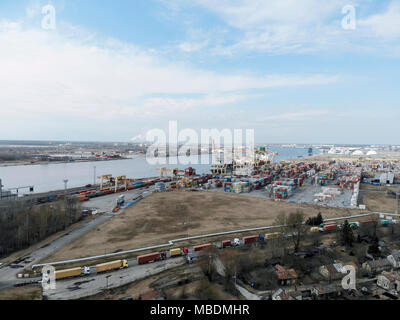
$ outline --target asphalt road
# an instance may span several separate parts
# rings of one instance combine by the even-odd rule
[[[0,290],[6,288],[11,287],[20,282],[28,281],[30,279],[18,279],[17,274],[37,263],[49,255],[83,235],[114,216],[112,210],[115,206],[117,198],[121,193],[95,198],[82,204],[84,208],[95,208],[105,212],[94,219],[70,232],[47,245],[40,248],[25,256],[18,260],[18,263],[4,266],[0,269]],[[131,190],[123,193],[125,196],[126,203],[141,195],[147,196],[154,187],[153,188],[145,189]]]
[[[102,274],[91,275],[70,279],[60,280],[56,282],[56,290],[44,290],[43,295],[46,299],[53,300],[66,300],[83,298],[100,293],[104,290],[121,286],[132,282],[161,272],[170,269],[180,266],[186,263],[184,257],[179,257],[177,258],[169,259],[147,264],[135,266]]]

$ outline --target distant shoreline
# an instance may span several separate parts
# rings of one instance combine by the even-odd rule
[[[33,163],[29,160],[26,160],[3,162],[0,163],[0,167],[9,167],[28,166],[40,165],[61,164],[71,164],[75,163],[94,162],[114,161],[119,160],[128,160],[131,158],[124,157],[123,158],[109,159],[79,159],[72,161],[37,161]]]

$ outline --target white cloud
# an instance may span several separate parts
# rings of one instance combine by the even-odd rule
[[[359,26],[366,28],[371,32],[371,35],[388,39],[399,38],[400,36],[400,2],[396,1],[392,1],[388,6],[385,12],[378,14],[373,15],[364,19],[359,20],[358,23]]]
[[[27,29],[13,22],[2,22],[0,26],[0,86],[0,106],[2,106],[2,118],[5,123],[12,123],[13,119],[22,116],[36,119],[76,115],[100,119],[105,121],[122,117],[152,117],[194,108],[232,104],[245,99],[248,90],[279,87],[323,85],[339,81],[341,77],[320,75],[279,75],[225,74],[199,69],[186,65],[165,61],[145,50],[111,39],[102,41],[86,34],[81,38],[76,36],[75,30],[66,33]],[[1,130],[8,130],[3,125]]]
[[[342,0],[321,1],[317,0],[239,0],[222,0],[218,1],[206,0],[196,0],[190,3],[206,9],[219,17],[230,27],[236,29],[231,33],[237,35],[232,37],[232,43],[221,43],[225,35],[210,34],[208,43],[210,48],[212,41],[216,42],[211,52],[229,55],[241,50],[250,51],[255,50],[265,52],[279,53],[312,51],[326,49],[328,43],[335,43],[342,42],[343,38],[340,22],[342,17],[341,10],[344,4],[348,4],[348,1]],[[188,2],[173,1],[175,8],[178,2],[183,7],[189,6]],[[193,43],[198,43],[202,40],[199,36],[198,42],[194,41],[192,34],[188,34]]]
[[[203,27],[203,33],[199,32],[196,38],[188,31],[189,40],[179,47],[183,51],[187,50],[194,51],[207,50],[207,53],[223,55],[232,55],[243,52],[265,52],[271,54],[306,53],[324,51],[369,52],[393,54],[396,43],[389,43],[385,46],[376,43],[376,37],[392,40],[400,37],[400,4],[398,0],[392,0],[382,14],[371,14],[376,11],[376,2],[365,0],[332,0],[328,1],[312,0],[222,0],[218,1],[208,0],[196,0],[189,2],[181,0],[172,1],[176,15],[178,3],[182,10],[195,6],[205,9],[223,21],[225,25],[231,28],[229,34],[208,33],[208,27]],[[354,5],[356,12],[357,26],[356,30],[344,30],[341,23],[346,14],[342,13],[342,8],[347,5]],[[204,35],[208,35],[206,45],[199,46],[205,42]]]

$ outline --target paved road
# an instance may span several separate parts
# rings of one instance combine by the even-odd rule
[[[47,245],[42,247],[23,257],[20,260],[16,266],[12,264],[4,267],[0,269],[0,290],[5,288],[14,286],[17,283],[25,280],[17,279],[17,274],[37,263],[49,255],[75,240],[96,227],[114,216],[110,211],[114,208],[116,199],[121,194],[111,194],[103,197],[95,198],[94,199],[84,203],[84,207],[89,208],[96,208],[105,212],[104,214],[100,215],[94,219],[70,232]],[[140,189],[138,190],[131,190],[124,193],[126,201],[128,202],[142,194],[153,189]]]
[[[180,257],[161,261],[143,265],[137,265],[129,268],[107,273],[96,275],[91,275],[84,277],[80,277],[56,282],[56,290],[47,290],[43,292],[44,297],[51,300],[66,300],[82,298],[97,294],[108,288],[108,289],[121,286],[130,283],[139,279],[147,277],[185,264],[185,257]]]

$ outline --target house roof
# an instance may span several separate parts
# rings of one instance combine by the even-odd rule
[[[369,261],[367,262],[370,267],[373,268],[377,268],[386,266],[390,266],[391,264],[387,258],[382,259]]]
[[[396,260],[400,260],[400,250],[393,250],[391,253],[391,254]]]
[[[391,272],[383,271],[381,274],[381,276],[385,276],[388,280],[392,282],[393,281],[400,281],[400,274],[397,272]]]
[[[273,299],[277,298],[275,297],[280,297],[281,300],[295,300],[292,296],[286,293],[283,289],[279,288],[272,296]]]
[[[338,290],[337,286],[334,284],[329,284],[327,285],[317,285],[314,287],[318,292],[320,294],[327,294],[335,292],[339,291]]]
[[[160,291],[152,290],[141,295],[141,300],[159,300],[164,298],[161,292]]]
[[[296,279],[299,277],[294,269],[286,269],[282,266],[278,264],[276,265],[275,265],[277,277],[281,280]]]

